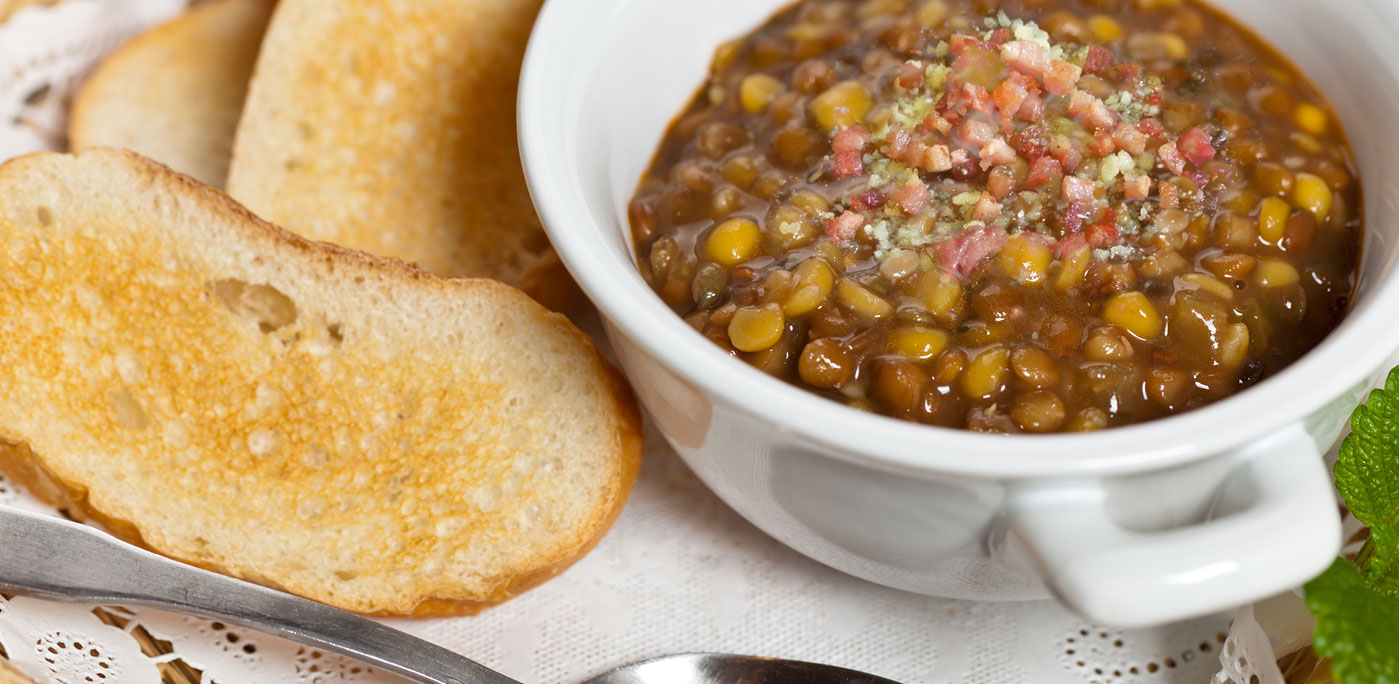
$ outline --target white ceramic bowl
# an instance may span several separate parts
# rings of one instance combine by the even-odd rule
[[[974,599],[1030,599],[1052,594],[1094,621],[1125,627],[1168,621],[1231,607],[1300,584],[1324,569],[1339,548],[1339,527],[1332,489],[1320,455],[1337,440],[1348,414],[1399,346],[1399,277],[1396,272],[1399,153],[1399,5],[1381,0],[1349,0],[1343,13],[1315,0],[1234,0],[1218,3],[1288,53],[1330,98],[1351,138],[1364,184],[1367,226],[1360,289],[1351,315],[1317,349],[1259,386],[1204,409],[1140,425],[1084,435],[1004,436],[935,428],[858,412],[774,379],[722,353],[664,306],[636,272],[625,208],[667,125],[701,84],[716,45],[758,26],[788,0],[548,0],[537,23],[526,59],[520,97],[520,135],[527,176],[536,205],[562,260],[604,316],[620,362],[651,416],[695,473],[731,506],[767,533],[816,560],[870,581],[925,594]]]

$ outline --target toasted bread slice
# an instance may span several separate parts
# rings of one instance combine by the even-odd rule
[[[420,0],[413,2],[314,0],[282,0],[266,35],[237,135],[228,186],[230,194],[261,217],[311,238],[410,261],[437,274],[491,277],[518,286],[552,308],[562,309],[574,287],[551,249],[528,196],[518,151],[515,121],[517,81],[528,36],[541,0]]]
[[[274,0],[214,0],[200,5],[134,39],[105,60],[79,90],[69,118],[69,144],[74,151],[100,146],[131,149],[215,187],[225,186],[233,138],[263,33],[274,6]]]
[[[174,558],[355,611],[375,614],[426,615],[474,612],[555,575],[591,548],[618,513],[640,466],[639,412],[625,383],[584,334],[516,289],[488,279],[441,279],[404,264],[302,239],[263,222],[218,192],[127,151],[95,149],[76,157],[43,152],[0,165],[0,306],[0,468],[49,502]]]

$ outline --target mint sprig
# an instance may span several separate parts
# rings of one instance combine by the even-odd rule
[[[1358,407],[1351,417],[1352,433],[1343,441],[1334,471],[1338,489],[1355,518],[1370,527],[1371,535],[1359,553],[1354,564],[1339,558],[1326,572],[1306,585],[1307,608],[1318,617],[1313,648],[1320,655],[1331,659],[1332,673],[1341,684],[1399,684],[1399,367],[1389,374],[1384,387],[1371,393],[1366,404]]]

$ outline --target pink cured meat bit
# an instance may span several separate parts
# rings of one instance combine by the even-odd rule
[[[1150,138],[1164,140],[1168,140],[1170,136],[1166,132],[1162,123],[1157,118],[1145,118],[1140,121],[1137,126],[1137,130]]]
[[[1094,199],[1094,182],[1073,176],[1065,176],[1062,191],[1063,198],[1070,203],[1092,203]]]
[[[1084,60],[1083,71],[1090,74],[1107,76],[1113,69],[1115,60],[1111,51],[1104,47],[1096,45],[1091,45],[1088,50]]]
[[[891,196],[894,203],[908,216],[919,216],[931,205],[931,196],[925,184],[918,179],[900,186],[894,190]]]
[[[899,66],[895,79],[895,83],[902,89],[906,91],[914,90],[922,84],[924,77],[923,65],[919,62],[915,61],[908,61]]]
[[[1051,65],[1051,56],[1048,48],[1037,42],[1026,40],[1016,40],[1005,43],[1000,49],[1001,58],[1010,68],[1038,78],[1043,76]]]
[[[1082,249],[1090,247],[1086,238],[1081,231],[1067,235],[1059,240],[1054,246],[1055,256],[1061,258],[1075,253]]]
[[[1020,109],[1022,105],[1032,93],[1032,89],[1037,90],[1033,83],[1024,75],[1017,72],[1010,75],[993,91],[992,96],[996,106],[1000,111],[1003,122],[1008,122]]]
[[[1130,154],[1135,156],[1144,152],[1148,136],[1136,127],[1124,122],[1119,124],[1113,131],[1112,136],[1118,148],[1126,151]]]
[[[853,176],[857,176],[863,173],[863,160],[860,151],[836,151],[832,157],[832,179],[837,180]]]
[[[961,139],[973,146],[979,148],[983,147],[996,137],[998,131],[990,124],[976,119],[972,119],[965,122],[960,129]]]
[[[870,134],[864,127],[856,125],[842,130],[833,138],[832,145],[833,150],[837,152],[850,151],[862,151],[871,138]]]
[[[1157,150],[1157,156],[1166,168],[1176,175],[1183,175],[1185,172],[1185,159],[1180,153],[1175,142],[1168,142],[1161,145]]]
[[[935,249],[935,260],[942,269],[960,279],[965,279],[987,258],[1000,251],[1006,245],[1007,237],[1005,230],[986,226],[963,229],[961,233],[939,244]]]
[[[1095,133],[1092,143],[1090,143],[1090,150],[1098,157],[1105,157],[1113,154],[1117,149],[1117,143],[1111,134],[1105,130],[1100,130]]]
[[[1027,188],[1032,190],[1047,186],[1064,175],[1059,160],[1045,156],[1035,160],[1032,164],[1025,184]]]
[[[924,150],[919,168],[932,172],[943,172],[951,169],[953,165],[952,158],[949,148],[945,145],[938,144],[929,146]]]
[[[889,157],[896,159],[900,159],[913,140],[910,132],[905,129],[900,127],[895,127],[889,134],[886,139],[887,146],[886,153]]]
[[[1179,191],[1176,186],[1168,182],[1162,182],[1157,185],[1160,202],[1160,207],[1164,209],[1175,209],[1179,207]]]
[[[1000,137],[995,137],[979,150],[980,165],[983,170],[996,166],[1014,163],[1017,158],[1015,151]]]
[[[1051,61],[1044,78],[1046,90],[1052,94],[1063,95],[1073,90],[1082,75],[1083,69],[1077,65],[1058,59]]]
[[[1117,121],[1116,116],[1103,101],[1091,94],[1081,90],[1074,90],[1069,96],[1068,114],[1077,117],[1095,129],[1111,129]]]
[[[1068,137],[1056,135],[1049,140],[1049,154],[1059,161],[1063,172],[1072,173],[1083,159],[1083,153]]]
[[[1180,135],[1176,142],[1177,147],[1183,156],[1198,167],[1202,167],[1214,158],[1216,153],[1209,135],[1202,129],[1196,127],[1188,130]]]
[[[952,124],[937,112],[933,111],[924,118],[923,125],[930,129],[946,135],[952,128]]]
[[[1152,179],[1148,176],[1144,175],[1139,175],[1125,181],[1124,186],[1124,194],[1127,199],[1132,200],[1146,200],[1149,196],[1152,183]]]
[[[1002,208],[1000,203],[988,192],[983,192],[977,202],[973,207],[972,216],[975,220],[988,221],[992,220],[1000,216]]]
[[[1022,120],[1033,123],[1041,121],[1045,116],[1046,106],[1042,98],[1036,94],[1031,94],[1022,104],[1017,114]]]
[[[837,217],[826,219],[823,223],[823,229],[827,236],[838,243],[846,241],[852,238],[864,224],[864,217],[852,211],[847,211]]]

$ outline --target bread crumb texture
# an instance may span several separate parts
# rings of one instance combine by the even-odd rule
[[[435,274],[492,277],[522,288],[551,305],[572,284],[550,246],[529,197],[518,150],[515,100],[524,51],[541,0],[448,0],[394,1],[284,0],[277,7],[261,51],[238,132],[229,180],[230,194],[262,217],[308,237],[412,262]]]
[[[638,418],[632,397],[585,336],[514,289],[486,280],[433,278],[404,265],[305,241],[260,222],[221,195],[128,153],[96,149],[80,157],[36,154],[0,167],[0,358],[8,389],[0,398],[0,434],[32,451],[37,467],[81,497],[93,516],[129,523],[145,544],[164,554],[364,613],[396,614],[460,612],[501,600],[559,571],[591,546],[615,516],[635,476],[639,458]]]

